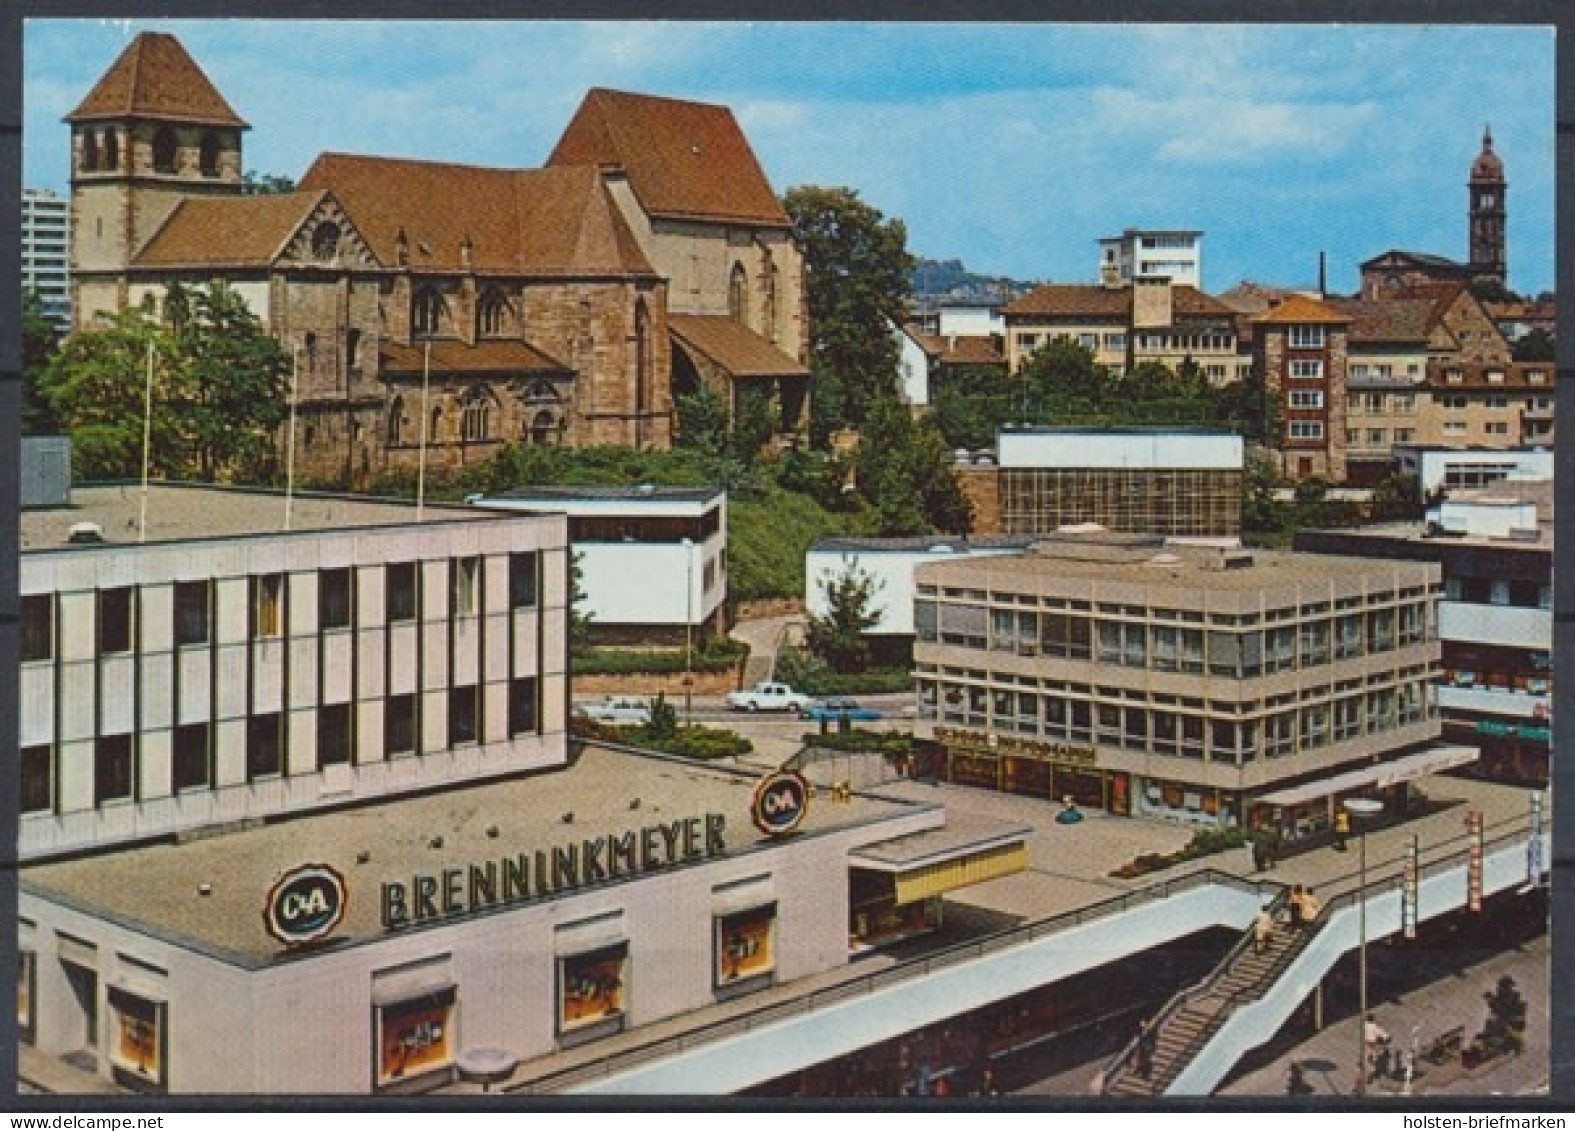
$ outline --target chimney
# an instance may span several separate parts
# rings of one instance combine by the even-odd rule
[[[1320,300],[1326,297],[1326,253],[1320,250],[1318,258],[1318,293]]]

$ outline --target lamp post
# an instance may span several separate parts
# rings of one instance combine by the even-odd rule
[[[693,555],[694,543],[690,538],[683,538],[682,543],[685,553],[686,575],[685,655],[685,672],[684,681],[685,703],[685,725],[692,725],[692,676],[693,588]]]
[[[1366,821],[1383,810],[1382,802],[1374,799],[1353,797],[1342,800],[1343,807],[1359,830],[1359,884],[1358,893],[1359,949],[1359,979],[1358,1054],[1355,1092],[1360,1095],[1365,1095],[1367,1072],[1366,1054],[1367,1050],[1366,1031],[1368,1007],[1367,993],[1368,987],[1366,910]]]

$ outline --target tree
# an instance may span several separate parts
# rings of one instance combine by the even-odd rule
[[[875,401],[861,434],[855,461],[855,477],[860,492],[875,507],[877,534],[886,537],[934,532],[966,533],[972,528],[972,510],[955,477],[949,446],[936,425],[928,419],[916,424],[906,406],[888,396]]]
[[[678,433],[675,439],[675,446],[714,458],[723,454],[728,446],[729,414],[725,401],[708,386],[701,384],[692,391],[678,396],[676,402]]]
[[[44,314],[42,297],[36,289],[28,288],[24,291],[21,321],[22,355],[21,359],[23,380],[21,411],[22,432],[26,435],[46,435],[58,433],[61,427],[39,387],[42,374],[59,347],[59,334],[53,322]]]
[[[762,452],[777,433],[780,425],[780,412],[770,394],[758,388],[745,388],[736,395],[736,415],[729,434],[728,454],[746,469],[752,469],[758,462]]]
[[[1271,533],[1279,531],[1283,526],[1280,509],[1275,499],[1275,490],[1279,484],[1279,476],[1272,457],[1262,449],[1250,449],[1245,456],[1242,485],[1242,519],[1243,531],[1251,533]]]
[[[901,324],[910,294],[914,258],[906,249],[906,225],[862,201],[854,189],[801,186],[789,190],[782,200],[806,263],[806,304],[810,330],[809,363],[812,374],[812,439],[821,446],[834,424],[861,426],[876,399],[896,395],[900,350],[892,326]]]
[[[263,195],[289,193],[295,191],[295,182],[289,177],[273,174],[260,174],[253,170],[248,170],[242,175],[242,195]]]
[[[141,311],[126,311],[103,328],[71,335],[40,371],[35,391],[54,419],[71,438],[73,474],[81,480],[132,479],[141,476],[146,391],[151,358],[152,412],[149,420],[148,471],[155,476],[179,476],[185,468],[186,451],[179,411],[172,394],[182,377],[173,346],[163,329]]]
[[[873,600],[883,585],[871,575],[861,570],[856,558],[848,562],[842,573],[821,577],[820,589],[828,610],[824,616],[809,616],[806,628],[806,643],[811,653],[839,673],[862,672],[868,667],[870,647],[864,633],[880,621],[883,609],[871,607]]]
[[[291,363],[277,342],[263,332],[260,322],[237,293],[218,283],[189,295],[189,305],[176,332],[176,344],[186,372],[181,401],[196,474],[205,481],[264,482],[277,476],[276,433],[287,417],[286,381]]]
[[[1512,348],[1512,360],[1519,362],[1552,362],[1555,357],[1555,347],[1554,338],[1544,329],[1539,327],[1531,330],[1515,342]]]
[[[583,583],[583,551],[570,549],[570,597],[568,634],[571,653],[583,651],[588,644],[591,624],[594,614],[583,610],[587,595]]]
[[[214,481],[267,482],[277,473],[277,432],[286,415],[285,387],[288,359],[235,293],[219,286],[173,295],[180,328],[159,323],[144,310],[127,311],[102,328],[73,334],[38,374],[37,395],[72,439],[74,470],[83,479],[137,478],[142,472],[143,418],[148,417],[148,471],[153,476]],[[144,411],[151,357],[151,414]]]

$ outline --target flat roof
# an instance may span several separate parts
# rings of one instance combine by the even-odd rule
[[[239,536],[318,532],[350,528],[414,524],[416,507],[410,500],[295,492],[290,500],[290,530],[285,532],[285,492],[193,484],[156,483],[147,487],[147,544]],[[95,523],[101,530],[105,545],[138,545],[143,493],[139,483],[73,487],[68,506],[22,510],[20,514],[20,546],[22,550],[83,549],[92,544],[69,543],[70,528],[80,523]],[[497,521],[499,514],[453,504],[427,504],[423,507],[424,522]]]
[[[1081,586],[1105,581],[1193,593],[1202,602],[1208,593],[1227,592],[1238,594],[1320,585],[1344,592],[1361,589],[1362,580],[1396,570],[1413,573],[1420,568],[1437,572],[1437,567],[1424,562],[1302,552],[1226,549],[1163,542],[1158,536],[1104,534],[1091,536],[1064,535],[1040,540],[1023,554],[1004,556],[971,556],[961,560],[920,563],[917,580],[1019,592],[1040,588],[1064,589],[1065,582]]]
[[[1023,841],[1034,832],[1032,826],[968,814],[949,813],[946,826],[908,834],[862,847],[853,854],[853,863],[871,864],[886,870],[900,871],[946,861],[979,850]]]
[[[671,486],[648,484],[633,485],[589,485],[583,486],[561,485],[522,487],[498,492],[490,496],[476,497],[475,502],[483,504],[490,500],[599,501],[617,501],[638,502],[651,500],[705,502],[724,495],[724,489],[718,486]]]
[[[882,538],[878,537],[836,536],[817,539],[809,548],[809,553],[934,553],[939,561],[948,553],[963,555],[976,551],[996,552],[1027,549],[1042,536],[1035,535],[981,534],[960,536],[928,535]]]
[[[723,843],[728,856],[789,843],[819,833],[939,807],[855,793],[846,803],[814,798],[798,833],[784,842],[768,841],[751,823],[751,803],[761,770],[717,766],[588,745],[567,768],[289,819],[243,830],[22,867],[21,890],[244,966],[268,965],[285,949],[265,929],[264,910],[270,889],[286,871],[305,864],[328,864],[345,879],[349,895],[346,917],[334,932],[340,946],[388,937],[381,923],[381,885],[478,865],[603,837],[715,813],[724,817]],[[619,883],[638,882],[635,878],[601,882],[530,901],[547,904]],[[531,905],[518,901],[466,917]],[[429,928],[413,925],[401,934]]]

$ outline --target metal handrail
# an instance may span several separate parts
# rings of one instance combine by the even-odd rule
[[[1375,865],[1369,864],[1365,888],[1359,879],[1349,886],[1343,885],[1322,906],[1310,929],[1303,931],[1290,948],[1272,964],[1259,986],[1271,984],[1307,946],[1332,916],[1336,907],[1354,906],[1358,898],[1375,888],[1392,887],[1403,879],[1402,875],[1372,876]],[[1205,996],[1209,988],[1230,970],[1250,939],[1249,935],[1238,941],[1227,955],[1202,980],[1177,992],[1155,1016],[1154,1029],[1158,1032],[1170,1018],[1193,1001]],[[1456,867],[1470,851],[1471,833],[1461,833],[1418,852],[1417,879]],[[1509,817],[1482,829],[1483,852],[1526,836],[1522,817]],[[1222,1009],[1181,1052],[1195,1052],[1207,1045],[1245,997],[1245,990],[1226,996],[1227,1009]],[[1094,1080],[1100,1093],[1124,1071],[1137,1049],[1136,1037],[1109,1059]],[[1403,869],[1404,855],[1380,861],[1378,869],[1398,863]],[[1509,826],[1509,831],[1488,836],[1490,830],[1502,830]],[[1468,842],[1463,848],[1450,848],[1462,840]],[[1424,865],[1422,855],[1436,857]]]
[[[1194,870],[1055,916],[1016,926],[970,942],[963,943],[782,1002],[763,1005],[738,1016],[701,1025],[681,1033],[606,1054],[589,1063],[558,1070],[503,1090],[531,1094],[558,1091],[583,1081],[605,1078],[630,1067],[756,1029],[786,1018],[811,1013],[832,1004],[856,998],[976,958],[1039,939],[1198,887],[1220,885],[1259,890],[1259,884],[1211,867]]]

